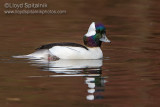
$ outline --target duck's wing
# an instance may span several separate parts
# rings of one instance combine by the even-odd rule
[[[75,47],[80,47],[85,49],[88,50],[88,48],[80,44],[67,42],[63,42],[65,43],[54,43],[43,45],[36,49],[36,50],[45,49],[50,49],[56,46],[62,46]]]
[[[55,46],[49,49],[49,50],[52,54],[52,55],[56,56],[61,59],[86,59],[87,58],[86,54],[87,55],[89,51],[82,47],[78,47],[68,46]]]

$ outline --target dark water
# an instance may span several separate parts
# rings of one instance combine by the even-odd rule
[[[61,1],[55,0],[56,1],[48,0],[44,2],[49,4],[48,9],[67,10],[67,14],[57,15],[5,15],[2,11],[6,9],[2,6],[6,2],[12,2],[8,0],[1,0],[0,25],[0,40],[1,38],[0,47],[0,106],[5,107],[43,107],[60,106],[69,107],[73,106],[84,107],[159,107],[160,103],[160,24],[160,6],[159,8],[160,1],[156,0],[104,0],[98,1],[94,0],[90,1],[78,0]],[[63,60],[47,62],[35,60],[17,59],[12,58],[13,55],[27,54],[33,52],[35,48],[39,47],[40,45],[55,42],[63,42],[61,41],[70,42],[83,43],[81,39],[87,31],[88,27],[92,21],[101,22],[107,27],[108,38],[113,42],[110,44],[103,44],[102,48],[104,55],[104,60]],[[23,0],[22,2],[27,2]]]

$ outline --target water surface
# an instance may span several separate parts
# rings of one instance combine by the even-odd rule
[[[67,13],[62,15],[4,15],[2,11],[0,13],[0,40],[1,38],[0,47],[0,106],[15,107],[27,107],[66,106],[73,107],[77,106],[84,107],[156,107],[160,105],[159,101],[160,93],[160,74],[159,70],[160,66],[160,29],[159,31],[160,23],[159,6],[160,2],[156,0],[148,0],[144,1],[140,0],[105,0],[99,1],[93,0],[92,2],[83,0],[55,1],[49,0],[45,2],[49,4],[49,9],[63,9],[67,10]],[[10,57],[14,55],[21,55],[30,53],[34,51],[34,49],[44,44],[55,42],[74,42],[83,44],[82,37],[87,31],[88,27],[92,21],[101,22],[107,27],[107,34],[112,43],[104,43],[102,47],[104,58],[103,60],[63,60],[46,62],[46,61],[22,59],[17,59]],[[0,3],[3,5],[6,1],[2,0]],[[1,5],[0,9],[5,10]]]

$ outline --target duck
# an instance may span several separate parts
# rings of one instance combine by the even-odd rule
[[[103,53],[101,49],[102,42],[112,42],[107,38],[106,33],[106,28],[103,24],[94,22],[92,22],[89,27],[88,30],[88,31],[83,37],[83,39],[84,45],[83,45],[76,43],[67,42],[57,43],[52,43],[44,45],[41,46],[36,49],[36,51],[30,54],[29,54],[22,57],[25,57],[33,59],[47,59],[51,60],[68,59],[102,59],[103,57]]]

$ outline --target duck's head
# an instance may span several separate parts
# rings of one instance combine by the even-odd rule
[[[84,39],[84,44],[89,47],[100,47],[102,42],[110,42],[110,41],[106,36],[106,29],[104,25],[100,23],[98,23],[92,22],[88,30],[88,31],[84,36],[83,41]]]

